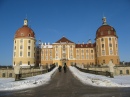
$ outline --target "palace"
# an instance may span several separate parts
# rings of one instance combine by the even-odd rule
[[[36,44],[35,34],[34,31],[30,28],[28,26],[28,22],[26,18],[24,21],[24,25],[16,31],[14,39],[13,61],[13,65],[17,65],[18,64],[22,66],[26,66],[43,65],[48,65],[52,64],[61,65],[67,64],[68,65],[80,64],[89,65],[99,65],[108,64],[110,60],[116,65],[119,65],[120,59],[119,60],[118,49],[118,37],[116,33],[116,31],[112,26],[108,25],[106,21],[106,17],[103,17],[103,21],[102,25],[98,28],[96,32],[95,43],[92,43],[90,39],[89,40],[87,43],[75,43],[69,39],[68,39],[65,37],[63,37],[54,43],[50,44],[51,43],[45,43],[39,42],[39,44],[37,47]]]

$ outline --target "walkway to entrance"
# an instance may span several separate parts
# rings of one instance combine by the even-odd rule
[[[0,92],[0,96],[3,97],[130,97],[130,95],[129,88],[103,88],[90,86],[82,84],[80,81],[75,78],[69,70],[67,70],[67,73],[64,73],[62,69],[62,72],[58,72],[58,69],[57,72],[53,75],[52,79],[49,83],[49,84],[34,88],[23,90],[18,91],[4,92]]]

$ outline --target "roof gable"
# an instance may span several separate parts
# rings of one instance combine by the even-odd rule
[[[54,43],[75,43],[71,41],[65,37],[63,37],[56,42]]]

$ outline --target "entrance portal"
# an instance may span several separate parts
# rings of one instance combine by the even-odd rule
[[[64,61],[62,61],[62,66],[66,65],[66,62]]]

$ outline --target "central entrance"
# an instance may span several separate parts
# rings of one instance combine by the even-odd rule
[[[61,59],[62,66],[67,65],[69,65],[67,63],[68,59]]]
[[[62,66],[66,65],[66,61],[62,61]]]

